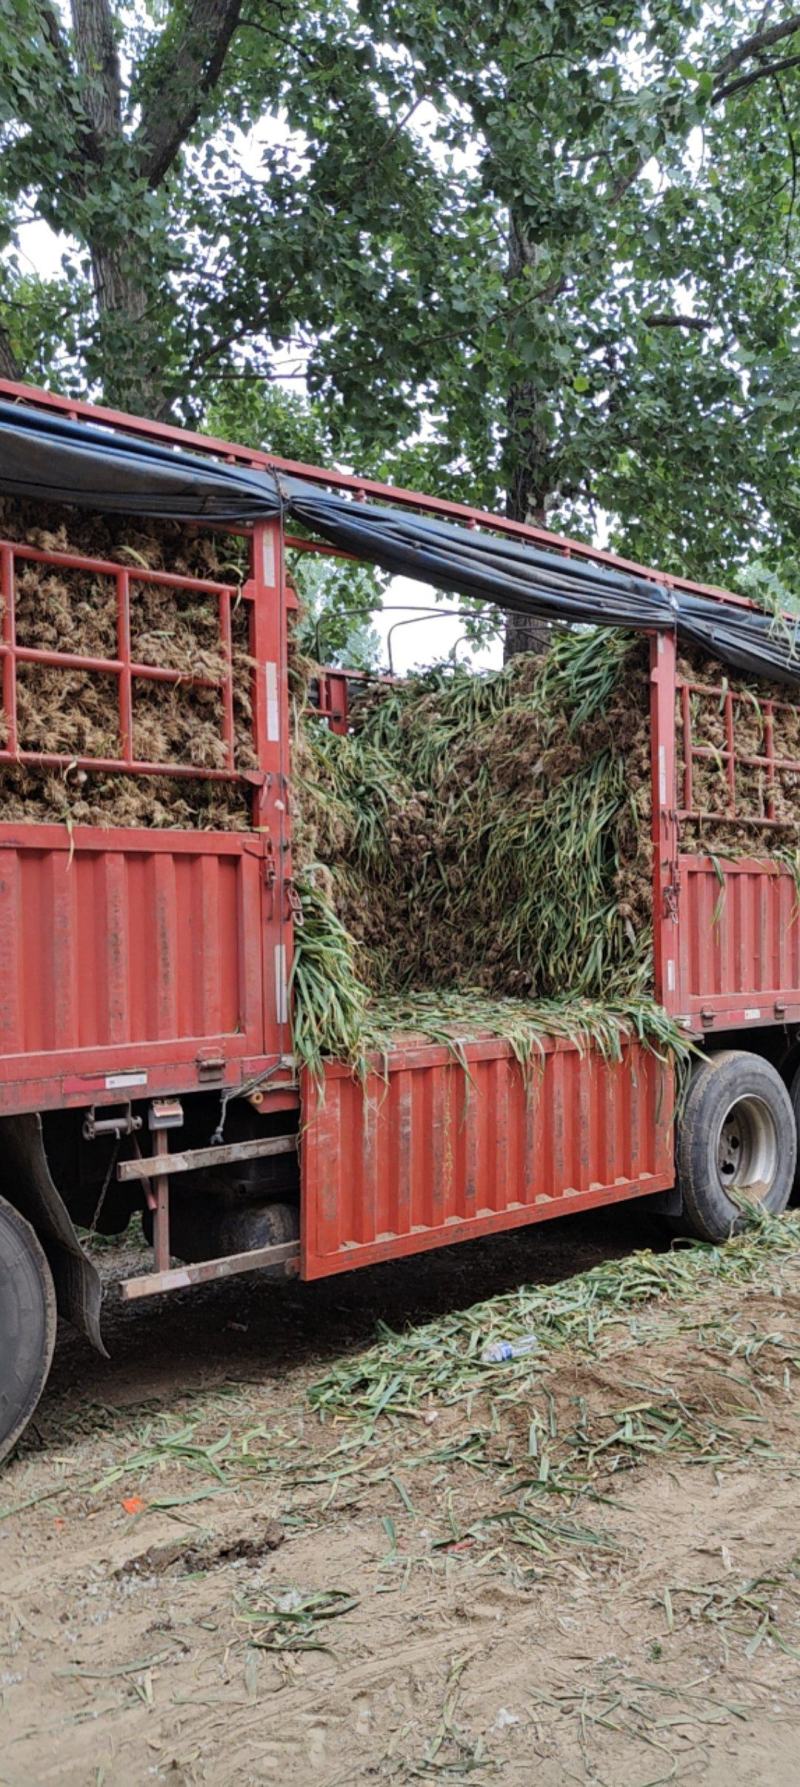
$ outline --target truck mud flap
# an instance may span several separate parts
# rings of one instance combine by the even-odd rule
[[[62,1198],[51,1176],[44,1147],[41,1117],[34,1113],[0,1119],[0,1192],[31,1224],[44,1247],[53,1275],[59,1313],[88,1338],[100,1355],[108,1356],[101,1335],[100,1320],[102,1285],[96,1269],[84,1252]]]

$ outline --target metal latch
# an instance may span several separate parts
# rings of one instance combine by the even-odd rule
[[[224,1071],[225,1065],[225,1057],[216,1053],[216,1055],[198,1055],[195,1060],[199,1079],[204,1080],[215,1080],[220,1078]]]

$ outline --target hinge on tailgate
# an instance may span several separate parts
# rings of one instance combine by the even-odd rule
[[[225,1070],[225,1056],[218,1053],[208,1053],[206,1054],[198,1054],[195,1058],[198,1079],[207,1081],[219,1079]]]
[[[293,879],[288,878],[284,885],[287,909],[286,916],[293,921],[296,926],[302,927],[304,920],[301,900]]]
[[[265,851],[262,864],[262,871],[264,884],[270,899],[268,916],[272,918],[274,910],[274,893],[277,876],[277,870],[273,845],[271,840],[268,836],[265,840]]]
[[[270,838],[265,838],[265,852],[263,862],[263,875],[265,883],[269,888],[273,888],[277,873],[273,845]]]
[[[679,863],[676,856],[672,861],[665,861],[662,866],[669,872],[670,880],[663,886],[663,916],[677,924],[679,916],[680,872]]]
[[[679,914],[678,900],[679,890],[677,884],[671,883],[663,888],[664,917],[677,923]]]

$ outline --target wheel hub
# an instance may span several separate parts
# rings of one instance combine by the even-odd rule
[[[717,1144],[717,1168],[721,1184],[726,1192],[742,1191],[757,1202],[765,1197],[774,1179],[777,1165],[777,1135],[773,1117],[765,1101],[755,1097],[745,1097],[734,1102],[723,1117]]]

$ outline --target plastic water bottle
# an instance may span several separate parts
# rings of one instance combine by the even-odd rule
[[[504,1340],[492,1343],[486,1346],[481,1355],[482,1363],[491,1364],[503,1363],[526,1355],[538,1349],[538,1339],[533,1333],[515,1341]]]

